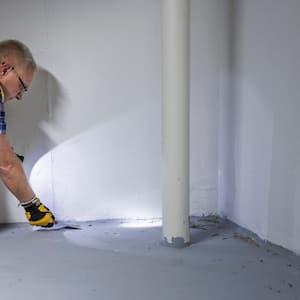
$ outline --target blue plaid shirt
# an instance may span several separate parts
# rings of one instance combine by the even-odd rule
[[[6,134],[6,123],[5,116],[4,103],[3,98],[4,96],[2,92],[2,89],[0,89],[0,134]]]

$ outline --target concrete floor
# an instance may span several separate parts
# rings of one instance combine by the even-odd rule
[[[191,224],[191,235],[193,243],[190,247],[182,249],[168,248],[160,245],[161,227],[145,228],[132,228],[120,227],[130,225],[123,221],[91,222],[81,224],[81,230],[66,230],[46,232],[33,231],[28,224],[4,225],[0,227],[1,258],[0,263],[0,290],[2,299],[85,300],[93,299],[110,300],[138,300],[199,299],[204,300],[219,299],[224,300],[283,299],[300,300],[300,258],[281,248],[261,241],[250,233],[232,224],[213,217],[199,219],[193,218]]]

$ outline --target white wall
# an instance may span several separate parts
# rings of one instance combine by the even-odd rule
[[[300,253],[300,219],[298,215],[300,208],[300,161],[299,157],[300,149],[300,120],[299,116],[300,108],[299,92],[300,72],[300,63],[299,59],[300,47],[300,2],[295,0],[282,1],[278,0],[240,0],[235,2],[234,13],[234,36],[232,48],[234,58],[233,63],[234,86],[233,95],[234,101],[229,100],[228,104],[232,109],[232,120],[229,124],[234,131],[235,137],[232,141],[233,146],[227,145],[234,154],[235,158],[234,168],[228,174],[228,182],[229,186],[227,199],[221,207],[221,211],[236,222],[258,233],[261,237]]]
[[[25,166],[34,188],[43,201],[52,208],[60,219],[88,220],[125,217],[142,218],[161,216],[161,110],[160,87],[160,0],[69,1],[7,0],[1,2],[0,19],[0,39],[15,38],[22,40],[31,48],[40,68],[30,91],[23,102],[7,104],[9,136],[16,150],[25,155]],[[297,214],[300,208],[299,123],[298,113],[300,106],[298,87],[300,72],[298,54],[300,49],[299,24],[300,3],[295,0],[236,0],[193,0],[192,4],[191,51],[191,214],[198,215],[217,212],[252,230],[264,238],[300,253],[300,222]],[[17,202],[5,188],[0,187],[0,222],[24,221],[23,210],[16,207]]]
[[[15,38],[22,40],[31,48],[36,59],[41,68],[30,91],[22,103],[12,103],[7,105],[9,135],[16,150],[25,155],[25,166],[34,188],[43,201],[54,210],[58,218],[82,220],[126,217],[130,218],[161,217],[161,113],[160,78],[160,1],[138,0],[97,0],[77,1],[59,0],[29,1],[2,0],[0,14],[0,39]],[[220,29],[226,14],[222,12],[228,1],[221,0],[194,0],[192,4],[192,62],[191,109],[191,214],[197,215],[217,212],[218,160],[218,104],[221,60]],[[5,189],[1,187],[0,221],[24,221],[22,209],[16,207],[16,201]]]

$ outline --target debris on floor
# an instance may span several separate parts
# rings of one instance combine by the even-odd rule
[[[215,229],[219,228],[224,224],[225,220],[221,219],[219,216],[215,215],[206,215],[208,216],[196,217],[190,217],[190,228],[196,229],[207,230]]]
[[[256,240],[252,237],[251,236],[247,236],[236,233],[234,233],[233,238],[239,239],[249,244],[253,245],[257,247],[260,247]]]

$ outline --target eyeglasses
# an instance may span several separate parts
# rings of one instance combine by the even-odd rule
[[[28,89],[21,78],[18,73],[13,66],[12,68],[16,74],[21,85],[24,91],[27,92]]]

